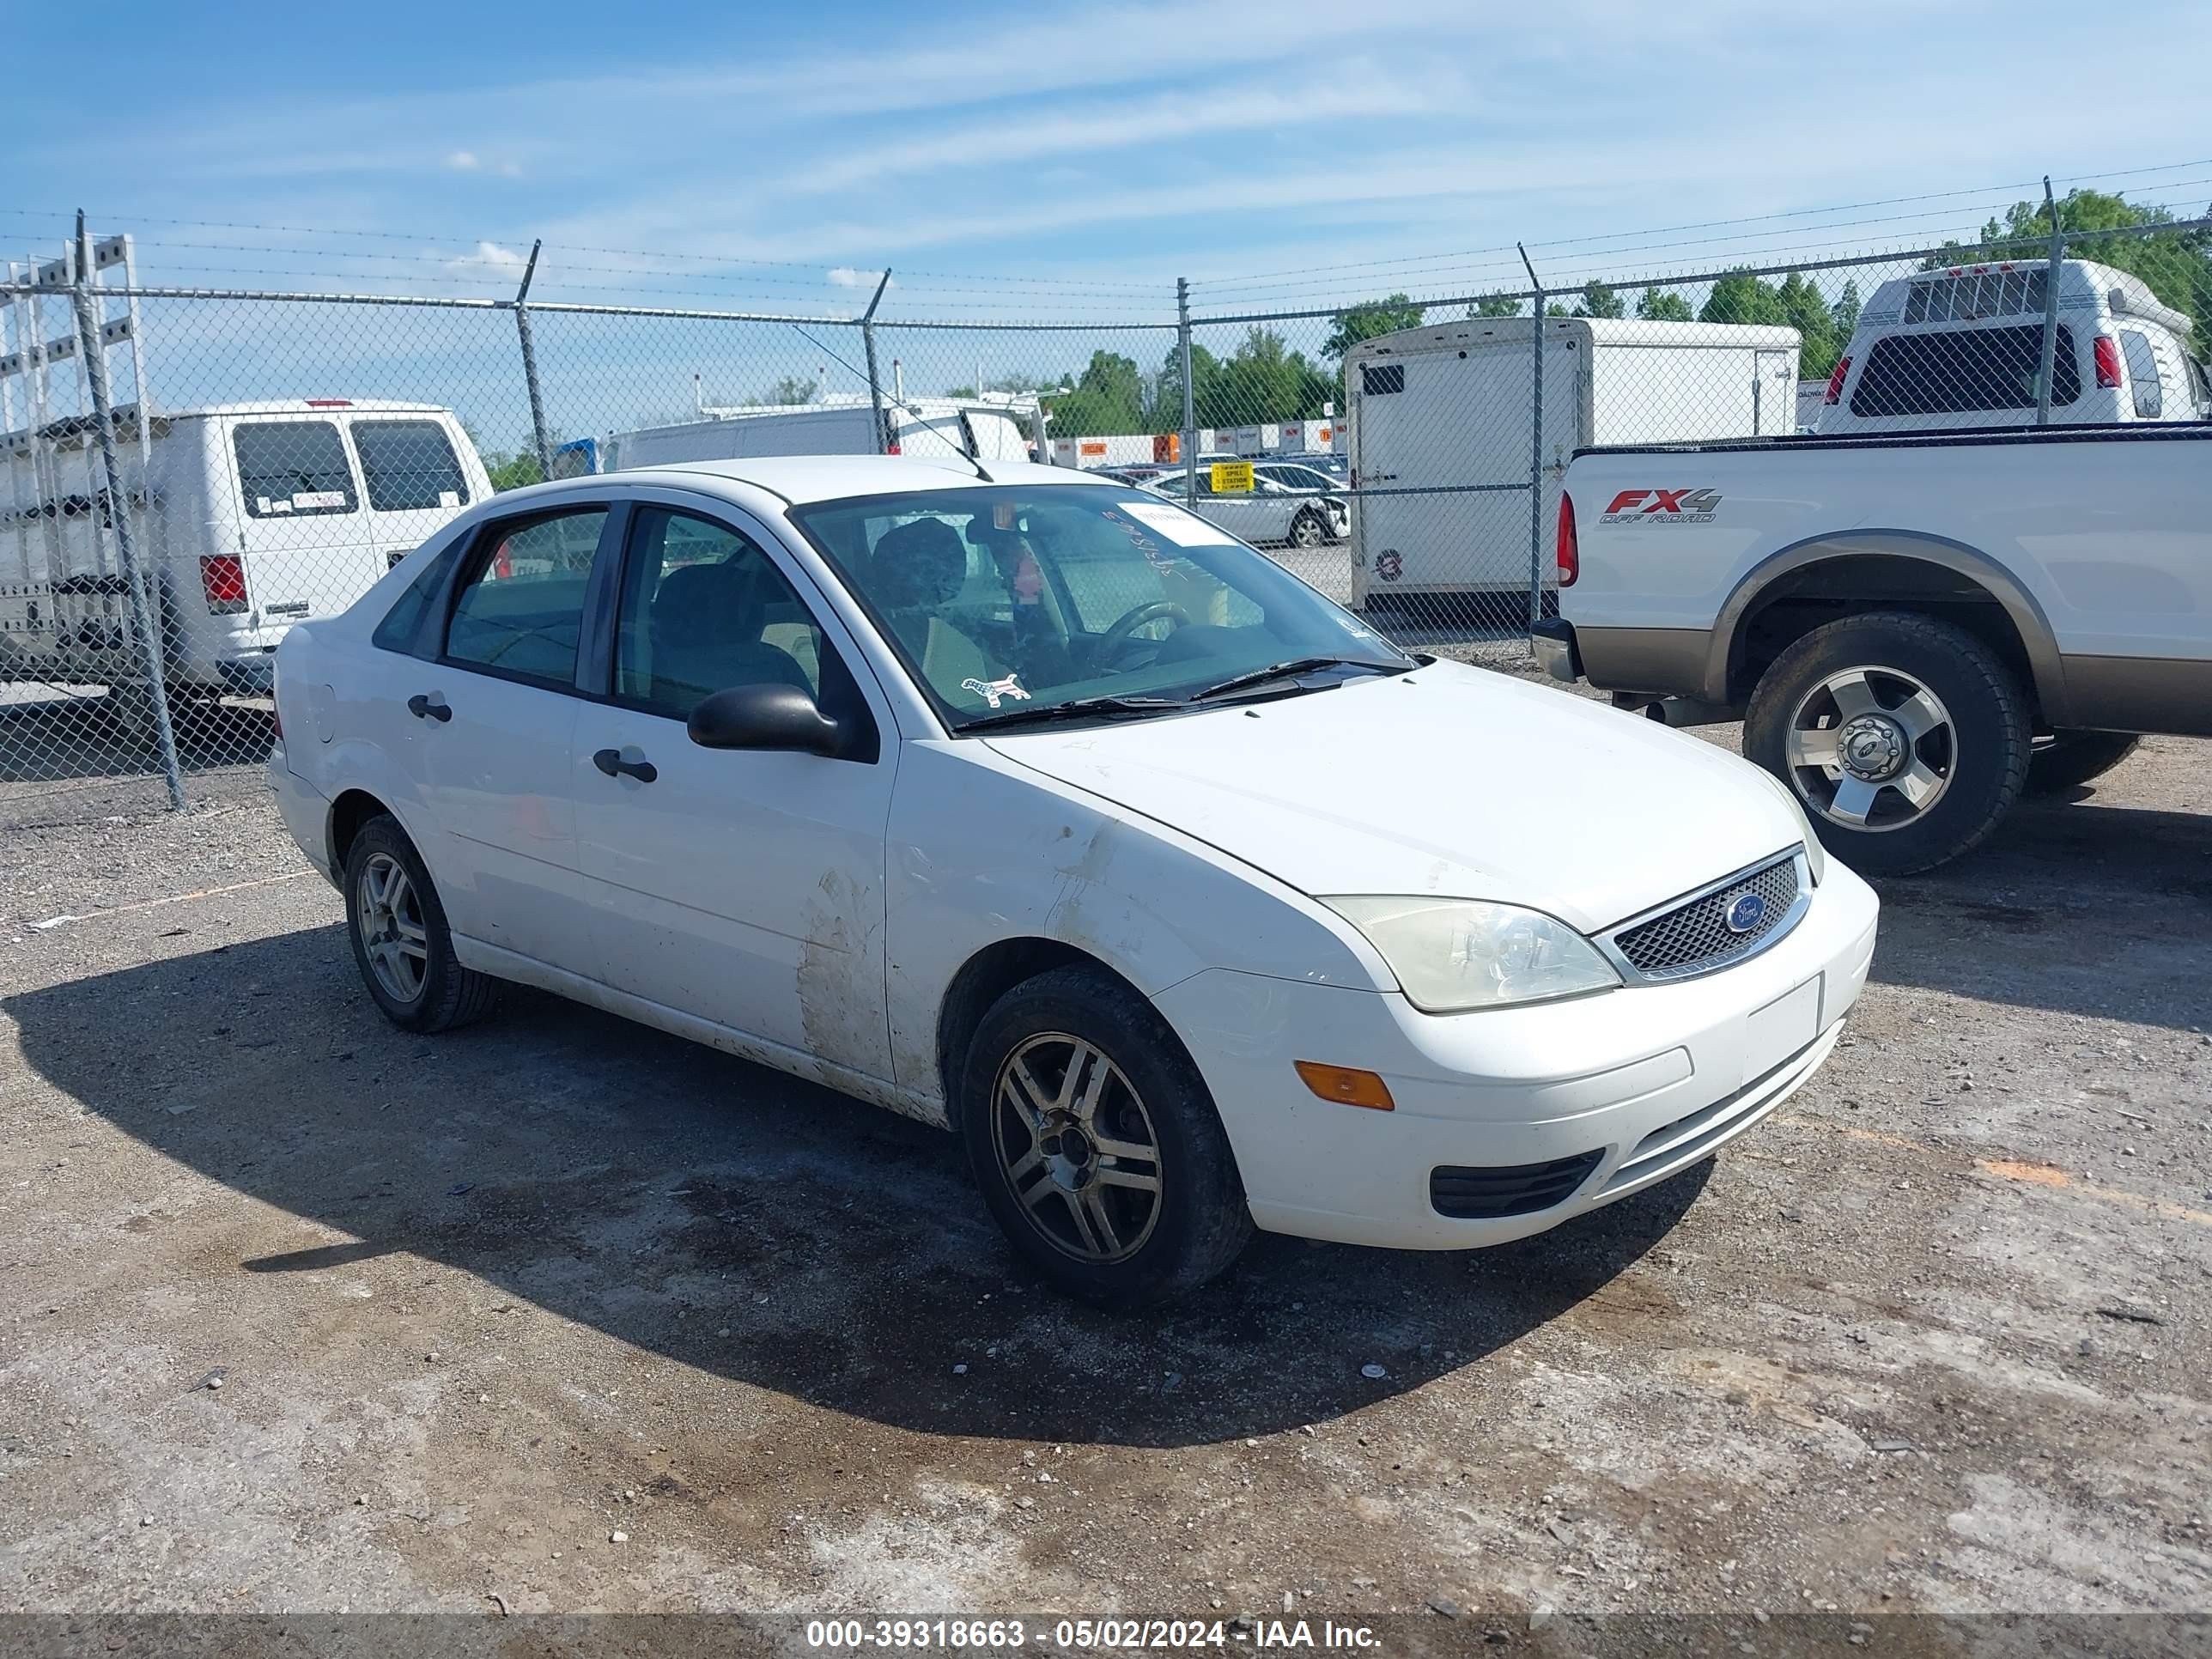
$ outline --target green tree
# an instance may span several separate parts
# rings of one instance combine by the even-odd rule
[[[1761,325],[1781,325],[1788,322],[1776,289],[1750,272],[1738,270],[1717,278],[1698,316],[1698,320],[1714,323]]]
[[[1555,318],[1564,318],[1574,315],[1574,312],[1565,303],[1560,301],[1552,301],[1547,305],[1546,312],[1547,316]]]
[[[1469,305],[1468,314],[1469,319],[1517,317],[1521,312],[1522,301],[1518,298],[1502,292],[1478,298]]]
[[[1843,349],[1835,334],[1831,307],[1816,287],[1799,272],[1788,273],[1776,295],[1785,322],[1798,330],[1801,337],[1799,373],[1802,378],[1826,380]]]
[[[1647,287],[1638,302],[1635,314],[1641,320],[1687,322],[1695,320],[1695,314],[1686,300],[1678,294]]]
[[[1834,334],[1838,342],[1847,344],[1856,327],[1862,307],[1861,298],[1855,279],[1847,279],[1841,292],[1831,309],[1831,317]]]
[[[1063,435],[1132,434],[1146,430],[1141,371],[1133,358],[1098,349],[1073,386],[1066,391],[1048,390],[1040,394],[1056,432]],[[1022,390],[1035,390],[1034,381]]]
[[[1337,313],[1333,319],[1333,328],[1322,346],[1323,356],[1339,362],[1353,346],[1380,335],[1419,325],[1425,316],[1425,307],[1400,291],[1378,301],[1364,302]]]
[[[1216,365],[1211,375],[1193,374],[1199,425],[1218,428],[1308,418],[1320,415],[1323,404],[1336,396],[1338,380],[1315,366],[1303,353],[1289,349],[1284,337],[1274,330],[1254,325],[1230,357]]]
[[[805,405],[813,402],[820,384],[813,378],[803,379],[786,374],[756,399],[761,404]]]
[[[1573,312],[1575,316],[1598,319],[1620,319],[1626,315],[1625,304],[1613,289],[1600,282],[1594,280],[1586,284]]]

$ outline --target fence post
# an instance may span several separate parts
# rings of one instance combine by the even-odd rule
[[[2049,424],[2054,379],[2058,305],[2063,243],[2057,210],[2048,175],[2044,179],[2047,210],[2051,222],[2045,313],[2039,376],[2037,425]]]
[[[1545,293],[1523,246],[1516,243],[1534,289],[1532,333],[1532,436],[1529,520],[1529,582],[1528,621],[1532,628],[1541,617],[1540,542],[1542,510],[1544,377],[1542,328],[1545,319]]]
[[[889,453],[889,448],[879,378],[873,324],[877,309],[891,275],[890,269],[886,267],[861,320],[868,385],[874,420],[878,453]],[[982,388],[977,387],[979,399]]]
[[[137,563],[127,484],[119,470],[102,338],[91,287],[92,249],[82,210],[76,216],[76,252],[71,294],[80,354],[86,375],[106,485],[108,514],[116,532],[118,559],[125,585],[131,623],[140,642],[157,743],[171,810],[183,811],[185,800],[166,686],[163,640],[149,600],[145,574]]]
[[[1186,505],[1194,508],[1197,445],[1192,366],[1192,334],[1189,313],[1188,278],[1177,278],[1178,336],[1182,382],[1182,424],[1180,440],[1184,464]]]
[[[544,417],[542,394],[526,301],[543,243],[541,239],[534,240],[514,305],[532,423],[534,443],[540,465],[542,480],[551,478],[551,448]]]

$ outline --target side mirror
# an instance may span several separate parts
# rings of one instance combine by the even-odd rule
[[[694,708],[686,724],[690,740],[704,748],[726,750],[793,750],[831,757],[842,751],[845,735],[838,722],[825,715],[807,691],[781,684],[761,683],[728,688],[707,696]]]

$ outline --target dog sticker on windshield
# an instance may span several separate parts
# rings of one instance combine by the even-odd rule
[[[1019,686],[1017,674],[1011,674],[994,682],[969,678],[962,683],[961,689],[983,696],[992,710],[999,709],[1003,700],[1031,701],[1031,693]]]
[[[1121,510],[1178,546],[1234,545],[1236,538],[1207,521],[1166,502],[1146,503],[1126,501],[1120,504]]]

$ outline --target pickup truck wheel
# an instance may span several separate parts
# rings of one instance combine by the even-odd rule
[[[1910,613],[1869,613],[1826,624],[1791,644],[1762,676],[1750,700],[1745,730],[1745,754],[1791,786],[1825,845],[1853,867],[1878,875],[1923,871],[1962,854],[1984,839],[2020,795],[2028,768],[2033,733],[2027,702],[2008,668],[1978,638],[1947,623]]]
[[[995,1219],[1019,1253],[1056,1287],[1096,1303],[1121,1307],[1151,1305],[1179,1297],[1225,1269],[1249,1238],[1253,1223],[1235,1161],[1207,1088],[1171,1030],[1146,1001],[1096,968],[1073,966],[1049,971],[1009,990],[985,1015],[966,1052],[960,1118],[972,1170]]]
[[[2138,735],[2062,729],[2047,744],[2037,745],[2029,765],[2025,793],[2033,795],[2057,793],[2097,779],[2126,760],[2140,744]]]

